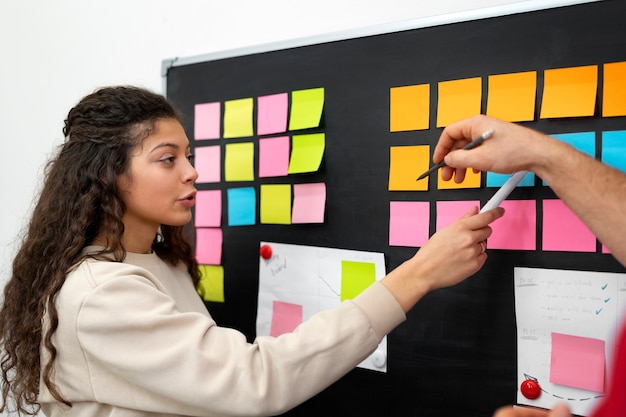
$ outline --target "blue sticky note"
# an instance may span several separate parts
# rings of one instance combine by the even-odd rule
[[[254,187],[245,187],[243,188],[235,188],[227,190],[228,210],[228,226],[237,226],[254,225],[256,222],[256,195]]]
[[[604,163],[622,171],[626,172],[626,158],[623,157],[626,155],[626,131],[622,130],[623,131],[612,131],[602,132],[602,160]]]
[[[486,187],[500,187],[514,174],[501,174],[490,172],[488,172],[486,178]],[[535,180],[535,175],[529,172],[518,184],[517,186],[531,187],[534,186]]]

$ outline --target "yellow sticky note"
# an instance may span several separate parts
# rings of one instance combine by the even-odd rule
[[[224,273],[223,266],[219,265],[199,265],[200,277],[197,287],[198,294],[206,301],[221,302],[225,302],[224,291]]]
[[[315,89],[298,90],[291,92],[291,106],[289,122],[289,130],[297,130],[315,128],[319,126],[324,105],[324,88],[313,88]]]
[[[316,133],[318,134],[296,135],[292,136],[292,147],[288,170],[288,174],[292,174],[312,172],[316,172],[319,168],[324,153],[325,145],[325,137],[324,133]]]
[[[254,179],[254,144],[250,142],[241,143],[225,144],[225,161],[224,163],[225,175],[225,181],[250,181]]]
[[[547,70],[544,73],[544,83],[543,94],[540,118],[578,117],[585,116],[593,116],[595,109],[598,79],[598,68],[595,64],[590,66],[573,67]]]
[[[418,130],[428,129],[430,116],[430,84],[422,84],[420,85],[414,85],[390,88],[390,132]]]
[[[427,145],[419,145],[415,146],[398,146],[390,147],[389,191],[423,191],[428,190],[428,177],[418,181],[415,179],[429,168],[430,152],[430,147]]]
[[[262,184],[260,187],[260,223],[265,224],[291,224],[291,184]]]
[[[375,264],[366,262],[347,261],[343,260],[341,263],[341,293],[340,300],[342,301],[352,299],[358,295],[369,286],[376,281]]]
[[[253,135],[253,98],[244,98],[241,99],[226,101],[224,108],[224,138],[248,137]]]
[[[482,87],[482,80],[480,77],[440,82],[438,84],[438,98],[437,121],[437,127],[444,127],[452,123],[481,113]]]
[[[464,180],[460,183],[456,183],[453,178],[448,181],[444,181],[442,178],[441,170],[439,170],[438,175],[438,189],[453,189],[476,188],[480,188],[481,184],[481,172],[474,173],[472,169],[468,167]]]
[[[537,76],[536,71],[494,75],[488,77],[487,115],[493,117],[512,122],[529,121],[534,120],[536,96]]]
[[[608,63],[603,66],[603,94],[602,117],[626,116],[626,62],[616,62],[614,63]]]

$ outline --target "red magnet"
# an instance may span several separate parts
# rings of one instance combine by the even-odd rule
[[[527,398],[532,400],[536,399],[540,396],[541,392],[541,388],[537,381],[531,379],[527,379],[523,381],[520,387],[521,393]]]
[[[265,244],[261,246],[260,251],[260,255],[263,259],[267,260],[271,258],[272,254],[272,250],[270,246],[266,244]]]

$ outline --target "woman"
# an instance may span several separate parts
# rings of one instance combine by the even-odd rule
[[[191,246],[183,238],[182,227],[191,220],[197,174],[191,163],[189,143],[175,110],[162,96],[134,87],[103,88],[83,98],[69,113],[63,129],[66,139],[55,159],[49,164],[43,189],[21,246],[14,261],[12,275],[5,289],[0,321],[4,407],[15,408],[22,414],[35,414],[39,408],[48,416],[266,415],[279,414],[314,395],[352,369],[375,349],[382,337],[405,319],[405,313],[428,291],[456,284],[478,270],[485,263],[484,242],[492,231],[488,225],[503,214],[501,208],[477,215],[477,208],[435,235],[417,254],[354,299],[313,317],[292,333],[277,338],[259,337],[251,345],[240,332],[217,326],[194,289],[199,275]]]

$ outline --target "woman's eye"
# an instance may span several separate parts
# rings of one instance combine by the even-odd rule
[[[187,154],[187,159],[189,162],[189,163],[193,165],[194,157],[194,155],[193,154],[189,154],[188,156]]]
[[[161,162],[163,162],[169,164],[173,163],[175,158],[176,157],[171,156],[169,157],[167,157],[161,158]]]

